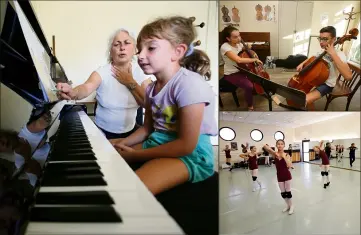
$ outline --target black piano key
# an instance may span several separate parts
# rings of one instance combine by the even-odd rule
[[[77,170],[71,169],[73,170],[57,171],[46,171],[46,172],[43,177],[45,178],[48,177],[58,177],[76,175],[84,175],[95,174],[99,174],[103,176],[103,174],[100,170],[100,169],[79,168],[77,168],[75,169]]]
[[[52,153],[49,159],[52,161],[74,161],[97,160],[93,153],[87,153],[69,154],[58,154]]]
[[[90,153],[94,154],[94,153],[91,148],[72,148],[68,149],[64,148],[58,148],[53,150],[56,154],[56,155],[61,154],[69,154],[86,153]]]
[[[66,137],[61,139],[66,140],[69,142],[76,141],[89,141],[88,138],[89,137]]]
[[[91,146],[89,141],[87,140],[80,141],[66,142],[66,140],[58,140],[54,145],[54,149],[57,148],[67,148],[65,147],[71,148],[72,146],[72,148],[80,146],[82,147],[87,146],[91,147],[89,146]]]
[[[90,175],[85,175],[65,176],[61,176],[53,177],[50,178],[45,176],[42,182],[42,186],[55,186],[59,187],[84,186],[106,186],[107,184],[103,178],[104,177],[100,174],[94,174]]]
[[[116,212],[112,206],[92,206],[90,207],[86,206],[84,207],[36,207],[32,208],[30,215],[30,221],[39,222],[74,222],[78,223],[87,222],[97,223],[106,222],[122,222],[120,215]]]
[[[71,169],[75,168],[84,167],[98,167],[99,170],[100,168],[100,167],[97,162],[93,161],[88,161],[90,162],[75,162],[57,163],[51,163],[50,161],[46,168],[46,170],[52,171],[57,170]]]
[[[66,144],[66,146],[68,149],[88,148],[92,149],[92,148],[89,142],[80,142],[78,143],[73,143],[75,144],[70,143]],[[59,146],[61,145],[55,146],[54,144],[54,150],[55,148],[55,147],[64,148],[65,146]]]
[[[55,192],[43,193],[39,193],[36,198],[36,205],[43,204],[49,204],[60,205],[58,204],[67,205],[111,205],[115,203],[107,191],[86,191],[82,192]]]
[[[62,137],[66,138],[69,137],[87,137],[86,133],[68,133],[61,136]]]

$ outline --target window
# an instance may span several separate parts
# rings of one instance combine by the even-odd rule
[[[351,49],[349,55],[349,60],[358,64],[360,64],[360,37],[357,38],[359,39],[353,40]],[[360,24],[359,22],[358,28],[360,31]]]
[[[276,133],[275,131],[274,137],[276,141],[279,140],[284,140],[285,137],[283,132],[279,131],[277,131]]]
[[[224,128],[221,128],[219,132],[219,136],[224,140],[227,141],[231,141],[235,139],[236,135],[235,131],[231,128],[227,127],[222,127]]]
[[[256,142],[258,142],[262,140],[263,138],[263,134],[260,130],[256,129],[255,129],[251,131],[250,135],[252,140]]]

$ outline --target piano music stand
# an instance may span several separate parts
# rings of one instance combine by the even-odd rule
[[[251,81],[261,86],[265,90],[265,95],[269,102],[269,108],[272,112],[272,99],[278,105],[285,108],[292,110],[299,111],[306,111],[306,94],[303,92],[296,89],[285,86],[271,81],[261,77],[245,69],[235,66],[239,71],[244,72]],[[283,104],[277,98],[273,96],[277,94],[289,100],[291,100],[296,104],[302,108],[299,108]]]

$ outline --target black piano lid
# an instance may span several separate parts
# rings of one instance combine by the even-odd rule
[[[40,25],[29,1],[13,1],[11,5],[8,1],[0,39],[0,71],[1,73],[0,82],[7,86],[27,101],[34,107],[41,107],[47,104],[57,102],[57,98],[51,90],[50,79],[55,80],[54,75],[48,74],[45,76],[40,77],[40,74],[44,74],[44,71],[49,71],[58,62],[55,56],[53,56],[50,48],[41,29]],[[39,62],[36,69],[33,58],[30,53],[29,46],[29,42],[32,43],[29,38],[25,38],[24,33],[26,29],[29,32],[29,27],[25,29],[21,28],[30,24],[30,25],[37,38],[36,44],[37,48],[42,47],[43,54],[44,58],[48,58],[50,64],[46,64],[41,63],[40,65],[46,67],[43,71],[39,73]],[[18,4],[22,12],[17,12],[13,5]],[[65,78],[62,82],[68,82],[64,73]],[[25,22],[22,13],[29,23]],[[34,44],[30,46],[34,49]],[[39,58],[35,57],[37,61]]]

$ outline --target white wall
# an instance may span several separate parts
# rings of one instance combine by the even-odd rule
[[[270,145],[271,147],[275,146],[276,141],[274,138],[274,133],[278,131],[282,131],[285,136],[285,142],[286,146],[293,143],[294,135],[294,130],[291,128],[280,127],[267,125],[252,124],[237,122],[222,121],[221,119],[220,124],[220,128],[225,127],[230,127],[236,132],[236,136],[235,140],[231,141],[225,141],[220,138],[219,141],[219,147],[220,151],[219,158],[219,162],[220,164],[225,162],[225,154],[223,150],[228,143],[229,146],[231,142],[237,142],[238,147],[238,151],[231,151],[232,161],[237,161],[241,158],[237,157],[243,152],[241,152],[241,144],[248,142],[250,146],[256,146],[258,151],[262,151],[262,147],[266,144]],[[257,129],[261,130],[263,134],[263,138],[260,142],[256,142],[251,139],[250,134],[253,129]]]
[[[279,28],[278,39],[279,37],[279,49],[278,58],[286,58],[293,53],[293,48],[301,44],[308,43],[308,39],[304,40],[295,40],[296,38],[295,31],[303,34],[302,37],[304,36],[304,32],[310,29],[312,24],[313,2],[307,1],[279,1],[279,17],[280,21],[278,22]]]
[[[240,12],[239,14],[241,21],[239,24],[239,30],[245,32],[270,32],[271,36],[271,55],[280,58],[284,58],[293,53],[293,46],[303,43],[307,43],[307,40],[294,43],[294,29],[297,33],[311,28],[311,35],[319,35],[319,31],[322,27],[321,22],[321,15],[328,14],[329,18],[329,25],[334,25],[340,22],[340,26],[346,28],[347,24],[343,14],[335,16],[335,14],[341,11],[346,7],[350,5],[355,7],[354,12],[360,11],[360,3],[356,1],[257,1],[220,1],[220,8],[224,5],[231,10],[234,6],[238,8]],[[276,22],[258,21],[255,18],[255,8],[256,4],[276,6]],[[310,55],[315,52],[319,51],[319,44],[316,38],[312,38],[310,49]],[[357,14],[355,20],[351,21],[349,28],[357,27],[361,15]],[[344,52],[347,54],[352,43],[345,43]],[[219,20],[219,32],[224,28],[222,20]],[[345,31],[338,32],[338,36],[343,35]],[[218,9],[219,16],[222,17],[221,9]]]
[[[312,19],[311,35],[319,36],[319,30],[323,27],[321,23],[321,15],[328,15],[328,21],[327,25],[331,25],[336,27],[340,27],[343,31],[337,30],[337,36],[344,36],[347,25],[347,21],[345,19],[346,16],[342,14],[343,10],[350,5],[355,7],[354,12],[360,12],[360,1],[314,1],[314,6]],[[312,55],[319,51],[320,51],[319,43],[316,38],[313,38],[311,42],[310,49],[310,55]],[[351,21],[349,28],[350,29],[357,26],[360,20],[360,14],[358,14],[353,17],[357,19]],[[346,42],[344,47],[344,51],[346,56],[353,42]]]
[[[145,24],[159,17],[174,15],[180,15],[188,17],[192,16],[196,17],[196,24],[205,23],[205,27],[201,28],[197,27],[198,36],[197,40],[201,40],[201,44],[198,48],[206,51],[211,60],[212,80],[209,82],[215,93],[215,100],[216,104],[215,117],[218,122],[218,51],[217,47],[218,43],[218,32],[217,27],[218,23],[217,10],[217,1],[176,1],[172,2],[160,1],[31,1],[33,7],[49,45],[52,44],[52,35],[56,36],[56,55],[66,72],[69,79],[73,82],[74,86],[82,84],[97,67],[105,63],[107,58],[106,52],[109,38],[112,33],[117,29],[123,27],[129,29],[137,34]],[[212,138],[212,144],[216,145],[218,142],[218,138]],[[84,100],[90,100],[94,98],[94,94]]]
[[[223,25],[221,8],[224,4],[230,11],[229,16],[232,16],[231,10],[234,6],[239,9],[239,14],[240,20],[239,27],[235,26],[242,32],[270,32],[271,54],[273,56],[278,56],[278,11],[278,7],[279,1],[220,1],[219,5],[218,14],[220,18],[219,23],[219,31],[223,30],[225,26]],[[256,21],[256,13],[255,6],[260,3],[262,6],[266,6],[267,4],[272,7],[274,4],[276,8],[276,22],[272,21],[273,22],[265,21]]]
[[[295,137],[294,141],[300,142],[303,139],[310,139],[311,141],[316,140],[316,141],[325,140],[347,139],[354,138],[360,138],[360,112],[353,112],[348,115],[343,116],[336,118],[309,125],[303,126],[295,129]]]
[[[189,17],[194,16],[197,24],[205,21],[206,25],[202,30],[197,26],[198,39],[203,44],[198,48],[206,51],[213,58],[212,74],[218,74],[218,69],[216,58],[218,58],[217,49],[213,49],[217,44],[217,30],[214,28],[217,26],[216,9],[216,2],[212,1],[177,1],[169,3],[164,1],[50,1],[32,1],[32,5],[40,23],[46,38],[51,46],[52,34],[56,36],[56,53],[69,78],[73,81],[74,85],[78,85],[84,82],[95,69],[106,62],[107,55],[106,54],[108,39],[111,34],[118,28],[124,27],[129,29],[137,34],[140,30],[142,26],[158,17],[174,15],[178,14]],[[211,84],[217,90],[218,79],[212,79]],[[214,32],[215,38],[208,36]]]

